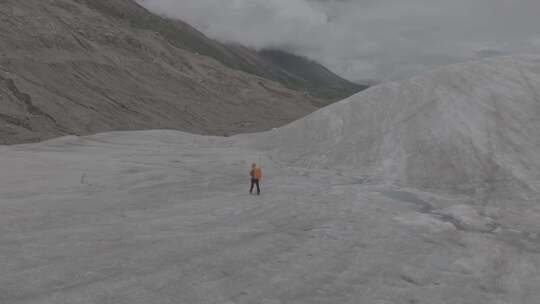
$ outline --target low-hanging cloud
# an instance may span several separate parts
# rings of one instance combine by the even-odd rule
[[[137,0],[143,5],[155,12],[186,21],[213,38],[226,42],[235,42],[259,49],[266,48],[279,48],[312,58],[326,65],[336,72],[352,80],[361,81],[366,79],[391,80],[410,76],[441,65],[501,54],[540,52],[540,1],[536,0],[317,0]]]

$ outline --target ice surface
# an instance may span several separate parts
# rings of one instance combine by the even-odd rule
[[[171,131],[118,132],[85,137],[66,137],[38,144],[0,147],[0,303],[231,303],[413,303],[540,304],[540,206],[537,193],[539,161],[538,132],[540,61],[537,57],[514,57],[449,67],[408,81],[382,85],[273,132],[225,138],[204,137]],[[249,196],[249,166],[255,161],[264,167],[263,196]]]
[[[317,112],[286,127],[274,131],[271,136],[259,141],[260,147],[272,149],[276,158],[289,164],[314,168],[327,168],[348,170],[358,175],[376,176],[380,179],[415,187],[438,189],[457,192],[477,192],[479,199],[489,200],[493,197],[481,197],[496,194],[501,198],[508,194],[515,195],[518,191],[540,190],[540,80],[540,56],[522,56],[500,58],[449,66],[409,80],[381,85]]]

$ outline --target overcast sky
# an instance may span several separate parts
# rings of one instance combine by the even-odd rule
[[[341,75],[356,81],[367,79],[390,80],[407,77],[441,65],[493,55],[516,53],[540,53],[540,0],[137,0],[153,11],[188,22],[209,36],[225,42],[236,42],[256,48],[280,48],[315,59]]]

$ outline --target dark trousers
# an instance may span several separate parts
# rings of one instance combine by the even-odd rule
[[[253,191],[254,186],[256,185],[257,189],[257,194],[260,194],[260,184],[258,179],[252,178],[251,180],[251,184],[250,193],[254,192]]]

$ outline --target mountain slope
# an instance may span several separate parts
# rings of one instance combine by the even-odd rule
[[[516,195],[531,190],[540,190],[540,84],[540,56],[524,56],[495,59],[449,66],[409,80],[377,86],[343,101],[339,102],[267,135],[261,140],[268,149],[275,149],[276,158],[294,165],[345,170],[354,174],[414,187],[441,189],[453,191],[471,191],[484,199],[496,196],[503,200],[506,194]]]
[[[312,95],[327,100],[341,100],[368,88],[368,86],[352,83],[338,76],[323,66],[312,60],[282,51],[269,49],[258,52],[259,55],[271,63],[271,67],[279,67],[280,69],[275,72],[275,79],[281,82],[289,84],[292,89],[303,89]]]
[[[0,143],[13,143],[40,140],[64,134],[88,134],[112,130],[120,130],[168,128],[203,134],[222,135],[263,130],[282,125],[313,111],[323,101],[290,89],[279,83],[247,72],[248,68],[234,65],[243,63],[232,49],[207,38],[185,23],[168,20],[152,14],[131,0],[106,1],[102,0],[35,0],[23,1],[7,0],[0,6],[2,34],[0,38]]]
[[[214,58],[226,66],[235,69],[276,81],[291,89],[309,93],[315,97],[321,99],[320,104],[327,105],[334,101],[341,100],[367,88],[367,86],[353,83],[335,74],[317,62],[279,50],[266,50],[258,51],[238,45],[225,45],[209,38],[189,25],[179,20],[173,20],[151,14],[142,6],[134,5],[132,0],[109,1],[101,0],[83,0],[88,6],[108,15],[125,21],[137,28],[154,31],[163,36],[167,41],[176,46],[196,53]]]
[[[322,100],[322,105],[327,105],[334,101],[341,100],[367,88],[368,86],[353,83],[337,75],[315,61],[280,50],[264,50],[258,51],[238,45],[224,45],[208,38],[190,26],[180,21],[163,18],[154,15],[150,17],[143,9],[133,10],[126,14],[121,1],[116,3],[99,1],[85,0],[90,5],[98,9],[106,11],[115,16],[120,16],[139,27],[156,31],[162,33],[166,38],[179,46],[195,52],[215,58],[226,66],[280,82],[287,87],[295,90],[304,91]]]

